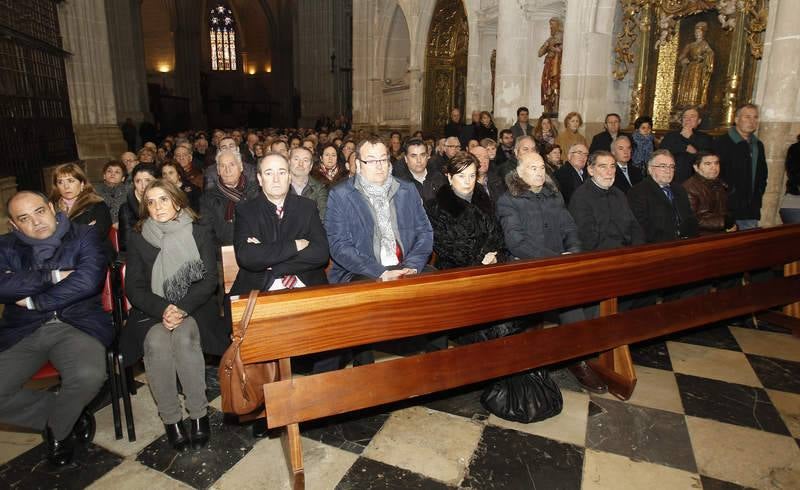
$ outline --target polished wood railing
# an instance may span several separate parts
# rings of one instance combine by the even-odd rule
[[[620,313],[615,308],[618,297],[737,274],[751,270],[790,264],[800,260],[800,224],[662,244],[440,272],[392,282],[324,286],[260,295],[241,352],[245,363],[279,360],[280,380],[264,386],[268,427],[286,427],[287,460],[297,488],[304,485],[298,423],[465,385],[600,352],[593,366],[609,384],[609,390],[624,400],[630,397],[637,381],[627,345],[687,329],[800,301],[800,275],[791,275]],[[505,338],[338,371],[292,378],[291,357],[420,335],[599,301],[601,305],[599,318],[550,329],[530,331]],[[231,298],[233,322],[241,319],[246,299]]]

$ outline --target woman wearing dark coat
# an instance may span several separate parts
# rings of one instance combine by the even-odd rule
[[[109,234],[112,224],[110,210],[101,196],[97,194],[81,168],[77,164],[69,163],[57,167],[53,174],[53,185],[50,198],[55,208],[65,214],[72,223],[88,225],[94,229],[101,243],[108,262],[113,261],[114,251],[109,239]]]
[[[192,447],[199,448],[208,443],[209,433],[203,352],[221,356],[228,344],[229,329],[220,321],[215,296],[218,280],[215,243],[209,228],[196,222],[197,217],[188,205],[188,199],[181,190],[165,180],[156,180],[149,185],[143,195],[140,213],[143,217],[133,230],[128,243],[125,290],[132,307],[118,346],[130,364],[143,357],[150,387],[171,445],[178,451],[184,451],[191,441]],[[176,382],[176,374],[181,384],[190,421],[190,435],[186,436]]]
[[[474,139],[480,141],[486,138],[490,139],[496,142],[497,140],[498,131],[494,123],[490,113],[486,111],[482,111],[480,114],[480,124],[476,127]]]
[[[434,242],[433,249],[437,256],[436,268],[445,269],[495,263],[504,261],[505,257],[502,231],[496,217],[493,202],[481,186],[476,185],[478,159],[468,153],[459,153],[445,165],[445,172],[450,184],[440,188],[434,199],[425,204],[434,234]]]

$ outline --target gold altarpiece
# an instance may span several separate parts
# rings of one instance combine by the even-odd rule
[[[450,110],[455,107],[461,109],[463,118],[465,109],[468,38],[468,30],[466,14],[461,0],[438,0],[429,32],[426,54],[423,124],[424,131],[429,134],[441,134],[448,121]]]
[[[763,33],[766,29],[768,0],[620,0],[623,12],[622,25],[616,38],[614,78],[620,80],[631,74],[634,80],[631,96],[630,117],[631,122],[641,115],[652,115],[656,130],[667,130],[678,125],[679,113],[686,102],[686,92],[678,93],[678,89],[693,85],[682,78],[689,76],[696,78],[693,83],[702,85],[702,90],[694,86],[692,92],[698,94],[697,99],[702,108],[704,121],[703,128],[718,129],[728,127],[733,123],[735,108],[739,105],[751,101],[758,61],[763,55]],[[702,70],[687,70],[686,66],[692,64],[691,54],[698,40],[701,36],[708,55]]]

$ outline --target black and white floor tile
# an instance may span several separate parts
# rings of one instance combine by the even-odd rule
[[[532,425],[510,422],[490,414],[479,402],[484,385],[475,385],[414,400],[301,425],[307,489],[649,489],[800,489],[800,341],[779,328],[716,325],[631,347],[639,381],[633,397],[624,403],[610,395],[594,395],[583,391],[565,369],[553,368],[553,376],[562,389],[564,404],[561,415]],[[226,423],[219,409],[219,389],[215,368],[207,368],[213,438],[207,449],[176,455],[169,447],[146,384],[132,398],[138,441],[115,440],[109,406],[97,410],[98,432],[94,442],[82,450],[75,465],[55,471],[46,464],[39,434],[0,430],[0,487],[27,489],[189,489],[289,489],[280,438],[252,439],[249,427]]]

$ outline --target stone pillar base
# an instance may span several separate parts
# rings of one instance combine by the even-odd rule
[[[12,176],[10,177],[6,177],[0,178],[0,234],[6,233],[11,230],[8,221],[9,217],[7,213],[7,209],[5,207],[7,201],[17,190],[16,178]]]
[[[120,128],[115,125],[75,125],[74,130],[79,158],[85,163],[84,167],[90,182],[102,182],[102,167],[109,159],[119,159],[120,155],[127,150],[127,145],[122,136]],[[45,175],[45,184],[48,189],[51,181]]]

